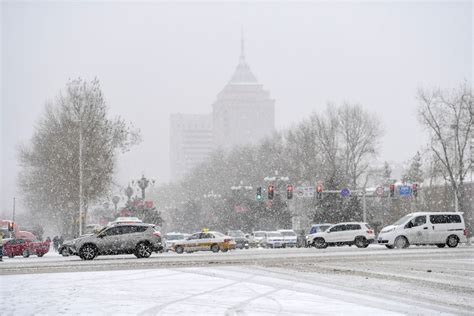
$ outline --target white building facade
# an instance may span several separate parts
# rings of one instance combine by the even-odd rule
[[[172,114],[170,118],[170,160],[172,181],[182,179],[186,174],[199,164],[203,162],[207,158],[214,148],[212,122],[212,116],[208,114],[201,115],[197,114]]]

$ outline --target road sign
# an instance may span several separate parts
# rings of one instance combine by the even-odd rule
[[[299,186],[295,188],[296,196],[300,198],[301,197],[313,197],[314,195],[314,186]]]
[[[406,185],[404,186],[400,186],[399,188],[399,192],[400,196],[404,196],[411,195],[412,191],[412,190],[411,186],[406,186]]]
[[[376,193],[378,196],[382,196],[384,192],[384,188],[382,187],[377,187],[376,189]]]
[[[295,190],[297,197],[303,197],[304,195],[304,188],[305,187],[299,186],[295,188]]]
[[[347,188],[343,188],[340,192],[340,193],[342,197],[346,197],[350,195],[350,190]]]

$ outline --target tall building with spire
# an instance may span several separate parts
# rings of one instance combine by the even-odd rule
[[[217,96],[216,100],[212,105],[212,114],[205,115],[187,114],[172,114],[170,118],[170,162],[172,181],[180,180],[200,163],[204,161],[215,148],[229,149],[235,146],[255,143],[274,132],[275,101],[270,98],[269,94],[257,80],[246,61],[244,49],[244,41],[242,35],[241,44],[241,52],[239,62],[229,82]]]
[[[275,109],[275,100],[271,99],[268,91],[264,90],[262,85],[258,83],[257,79],[251,70],[245,59],[244,42],[242,35],[241,44],[241,52],[239,62],[229,82],[217,96],[216,100],[213,104],[213,128],[214,142],[217,147],[227,149],[237,145],[243,145],[257,142],[274,131]]]

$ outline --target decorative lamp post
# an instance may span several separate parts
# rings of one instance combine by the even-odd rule
[[[134,192],[133,188],[130,185],[130,183],[126,189],[125,188],[125,193],[128,199],[129,202]]]
[[[112,199],[112,201],[114,205],[115,213],[117,213],[117,206],[120,201],[120,197],[116,195],[117,196],[113,196]],[[133,195],[133,192],[132,193]]]
[[[142,175],[142,178],[138,180],[137,179],[137,184],[140,189],[141,189],[142,195],[142,199],[144,202],[145,198],[145,191],[148,186],[149,186],[150,182],[151,182],[153,186],[155,184],[155,180],[151,180],[144,177],[146,176]],[[131,182],[134,183],[134,181]]]

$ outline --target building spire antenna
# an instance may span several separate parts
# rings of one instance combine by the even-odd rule
[[[244,43],[245,45],[244,40],[244,35],[243,26],[241,29],[241,53],[240,57],[241,61],[244,61],[245,59],[245,50]]]

